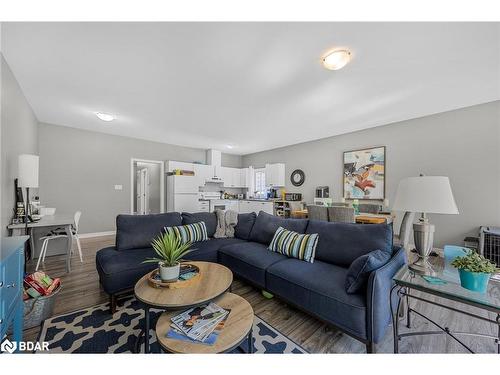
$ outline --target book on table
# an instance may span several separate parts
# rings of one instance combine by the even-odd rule
[[[171,318],[172,323],[171,328],[167,334],[169,338],[181,339],[187,341],[200,342],[208,344],[214,343],[223,327],[230,311],[222,308],[213,303],[192,308],[178,315]]]

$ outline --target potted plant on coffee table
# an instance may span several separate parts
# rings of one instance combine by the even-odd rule
[[[180,272],[180,262],[185,255],[190,252],[191,243],[182,243],[181,239],[177,237],[174,233],[165,233],[152,240],[151,244],[157,255],[157,257],[147,259],[142,263],[158,263],[160,277],[162,281],[174,281],[178,279]]]
[[[485,293],[487,290],[488,283],[491,275],[499,270],[494,263],[474,251],[470,250],[467,255],[455,258],[451,263],[451,265],[458,269],[461,283],[461,286],[467,289],[478,292]]]

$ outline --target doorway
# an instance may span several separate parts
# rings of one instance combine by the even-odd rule
[[[131,213],[139,215],[156,214],[164,212],[164,161],[147,160],[132,158],[131,161]]]

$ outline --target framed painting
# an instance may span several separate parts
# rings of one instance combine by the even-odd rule
[[[381,200],[385,199],[385,146],[371,148],[344,152],[343,157],[343,197],[347,199],[358,199]]]

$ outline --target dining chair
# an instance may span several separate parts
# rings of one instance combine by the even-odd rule
[[[350,207],[334,206],[330,207],[328,207],[328,213],[329,221],[332,222],[355,223],[355,212],[354,208]]]
[[[319,220],[328,221],[328,208],[325,206],[313,205],[309,205],[307,206],[308,218],[314,220]]]
[[[40,253],[35,270],[38,271],[40,264],[40,262],[44,262],[47,251],[48,245],[50,240],[61,238],[67,238],[67,236],[65,228],[56,228],[46,235],[39,239],[43,241]],[[79,237],[78,233],[79,223],[81,215],[81,211],[77,211],[74,215],[74,222],[71,229],[71,233],[72,241],[75,240],[77,245],[80,260],[83,264],[83,259],[81,246]],[[71,254],[67,255],[70,256],[74,252],[71,249]]]
[[[382,207],[380,204],[362,203],[360,204],[359,205],[359,212],[363,213],[378,214],[382,211]]]

